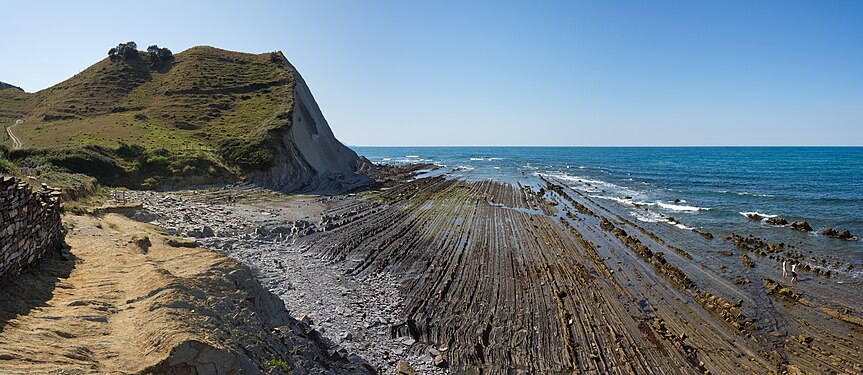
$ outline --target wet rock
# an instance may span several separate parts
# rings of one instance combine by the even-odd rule
[[[754,267],[756,265],[748,255],[744,254],[740,257],[742,263],[746,266],[750,268]]]
[[[810,336],[804,334],[800,334],[797,338],[800,343],[805,344],[807,345],[812,343],[814,339]]]
[[[858,238],[851,234],[849,230],[844,230],[843,232],[839,232],[836,230],[830,227],[823,229],[820,233],[825,236],[839,239],[848,240],[855,240]]]
[[[813,230],[809,223],[805,221],[795,221],[790,224],[791,227],[796,230],[808,232]]]
[[[692,231],[698,234],[707,239],[713,239],[714,237],[715,236],[711,233],[707,231],[702,230],[698,228],[693,228]]]
[[[761,221],[765,218],[764,217],[756,213],[750,213],[746,215],[747,218],[753,221]]]
[[[799,293],[793,291],[770,279],[766,278],[762,280],[763,282],[768,294],[773,296],[778,300],[782,300],[787,302],[796,303],[800,301],[802,297]]]
[[[773,218],[769,218],[764,221],[767,223],[773,225],[787,225],[788,223],[787,219],[780,217],[775,217]]]

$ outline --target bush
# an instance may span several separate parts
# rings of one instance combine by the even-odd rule
[[[13,163],[0,156],[0,173],[9,174],[13,174],[17,172],[17,169]]]
[[[147,151],[143,146],[136,144],[127,144],[121,141],[117,149],[117,154],[121,157],[127,159],[135,159],[140,158],[146,155]]]
[[[218,151],[221,157],[230,163],[238,166],[246,170],[266,170],[273,166],[275,162],[275,157],[274,153],[275,145],[270,135],[260,140],[238,139],[228,139],[221,142]]]

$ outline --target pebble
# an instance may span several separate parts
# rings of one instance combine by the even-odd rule
[[[441,353],[435,349],[434,355],[413,355],[404,349],[417,343],[410,337],[394,339],[389,336],[390,323],[404,320],[402,298],[399,292],[399,281],[392,275],[384,272],[361,277],[346,273],[350,262],[332,262],[319,256],[311,249],[296,247],[292,243],[299,231],[290,232],[293,224],[304,230],[315,229],[315,223],[308,221],[293,223],[280,219],[279,208],[269,212],[240,204],[229,206],[199,201],[206,191],[159,192],[143,191],[130,191],[125,194],[130,201],[142,202],[146,209],[160,218],[151,222],[165,229],[169,235],[188,237],[192,234],[205,235],[198,239],[202,246],[219,251],[244,263],[252,269],[256,277],[284,302],[291,315],[308,323],[322,335],[341,347],[331,349],[358,355],[373,365],[380,374],[393,373],[393,365],[403,363],[420,374],[449,374],[446,369],[436,367],[432,358]],[[294,206],[286,207],[287,210],[295,210]]]

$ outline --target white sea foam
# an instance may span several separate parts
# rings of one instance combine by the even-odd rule
[[[600,195],[589,195],[589,197],[597,198],[601,199],[610,200],[620,203],[629,205],[633,205],[635,203],[630,199],[610,196]]]
[[[776,195],[766,194],[755,193],[744,191],[737,191],[721,190],[720,193],[730,194],[734,194],[744,196],[765,197],[773,197]]]
[[[503,158],[497,157],[482,158],[482,157],[476,158],[478,157],[470,157],[472,158],[468,158],[472,161],[492,161],[503,160]]]
[[[761,213],[753,211],[754,212],[738,212],[742,215],[748,217],[751,215],[757,215],[766,218],[773,218],[779,216],[777,215],[773,215]]]
[[[655,223],[660,222],[667,222],[666,218],[662,215],[658,213],[651,211],[631,211],[630,214],[635,217],[638,221]]]
[[[668,222],[673,225],[680,229],[689,230],[695,229],[692,227],[690,227],[683,224],[679,222],[674,223]]]
[[[417,155],[409,155],[405,156],[405,158],[419,158],[419,156]]]
[[[709,208],[705,208],[694,206],[680,205],[664,203],[657,200],[656,205],[662,208],[674,211],[683,212],[695,212],[705,210],[709,210]]]

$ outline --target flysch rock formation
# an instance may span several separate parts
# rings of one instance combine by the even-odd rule
[[[355,172],[362,162],[356,153],[336,139],[327,121],[324,117],[308,86],[296,68],[282,55],[283,60],[295,74],[294,101],[291,111],[291,127],[277,129],[278,137],[276,159],[273,167],[265,171],[253,172],[247,177],[259,185],[284,191],[313,191],[319,193],[335,193],[347,191],[373,182],[369,177]]]

